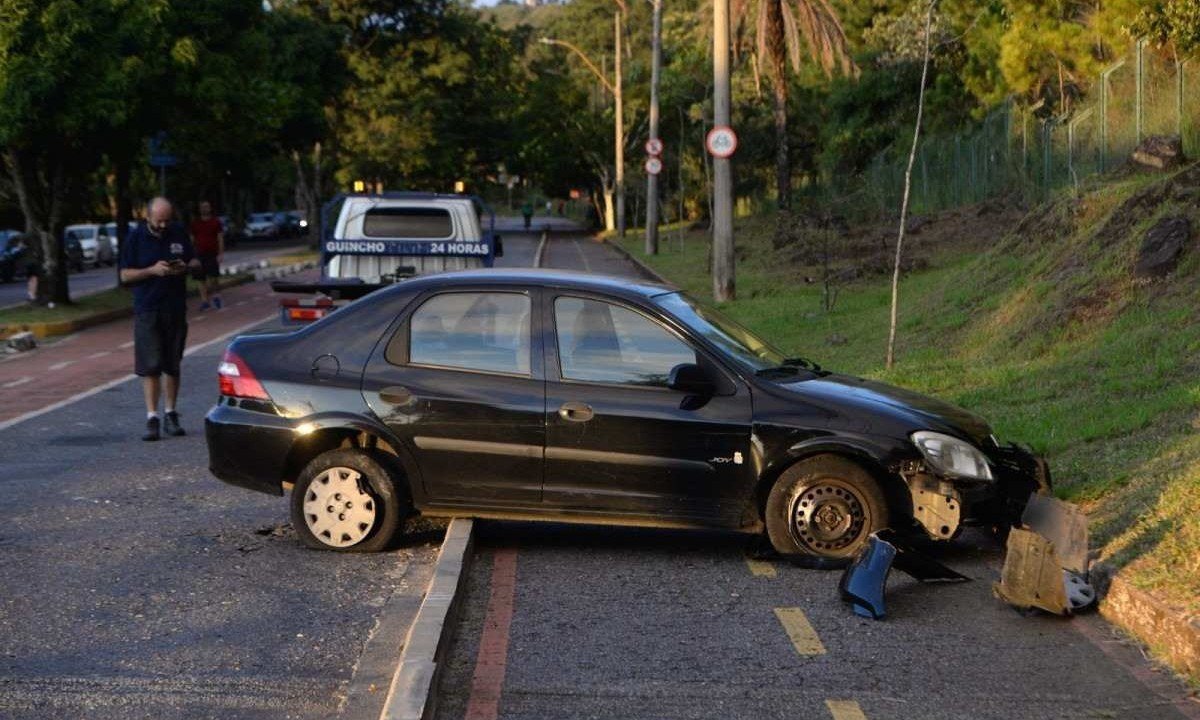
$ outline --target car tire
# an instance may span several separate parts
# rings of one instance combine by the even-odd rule
[[[770,490],[764,512],[764,521],[769,539],[775,551],[785,556],[804,555],[832,558],[852,558],[857,556],[866,544],[871,533],[889,527],[889,513],[884,495],[874,477],[861,465],[849,459],[833,455],[820,455],[797,462],[782,473]]]
[[[378,552],[388,549],[400,534],[405,521],[412,511],[412,505],[399,463],[386,453],[350,448],[339,448],[321,454],[308,463],[296,481],[290,502],[293,527],[303,543],[310,548],[340,552]]]

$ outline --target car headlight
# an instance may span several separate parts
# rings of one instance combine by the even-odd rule
[[[912,434],[911,439],[933,469],[946,476],[990,480],[994,478],[984,454],[970,443],[948,435],[929,431],[920,431]]]

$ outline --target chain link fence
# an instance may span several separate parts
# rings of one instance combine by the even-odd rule
[[[1031,201],[1047,198],[1056,189],[1079,184],[1086,177],[1115,169],[1125,163],[1140,141],[1150,135],[1180,136],[1184,154],[1193,157],[1200,153],[1200,59],[1178,60],[1137,42],[1129,55],[1111,64],[1096,78],[1088,97],[1058,116],[1040,104],[1026,107],[1010,100],[992,112],[973,129],[951,135],[930,137],[921,140],[913,168],[910,212],[927,213],[979,202],[1001,195],[1019,195]],[[819,200],[834,213],[856,219],[882,218],[898,216],[909,150],[895,147],[877,155],[861,175],[842,185],[818,188]]]

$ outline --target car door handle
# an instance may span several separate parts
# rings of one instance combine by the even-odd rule
[[[414,397],[411,391],[402,386],[391,386],[383,388],[379,392],[379,397],[386,403],[403,406],[409,404],[413,401]]]
[[[558,413],[561,418],[568,421],[577,422],[584,422],[590,420],[594,415],[593,409],[586,403],[571,401],[565,403],[559,408]]]

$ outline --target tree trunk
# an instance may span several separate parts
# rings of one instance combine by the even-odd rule
[[[901,208],[892,282],[890,323],[885,363],[887,370],[894,366],[894,352],[898,315],[898,289],[901,266],[902,250],[911,185],[911,177],[919,141],[928,68],[930,57],[930,37],[932,20],[937,0],[930,0],[926,18],[923,68],[918,99],[918,110],[915,123],[913,139],[906,169],[903,197]]]
[[[790,208],[791,179],[788,138],[787,115],[788,94],[787,73],[787,50],[782,7],[779,0],[768,0],[767,13],[767,30],[769,34],[765,44],[773,77],[773,106],[772,111],[776,144],[776,168],[777,204],[780,209]]]
[[[48,173],[45,168],[37,168],[38,161],[20,150],[11,149],[4,153],[5,165],[18,198],[18,202],[25,220],[25,232],[38,240],[44,273],[38,285],[38,297],[59,304],[69,304],[68,269],[64,244],[58,236],[63,194],[64,172],[61,158],[44,159],[51,167]]]

